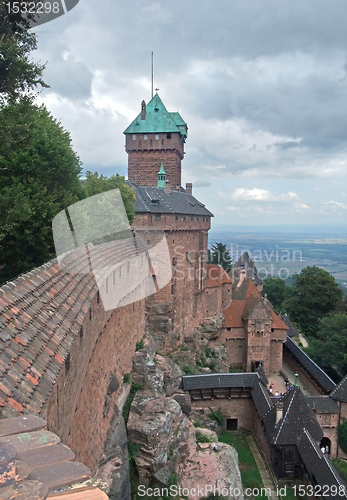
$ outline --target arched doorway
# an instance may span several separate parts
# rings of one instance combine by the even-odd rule
[[[326,450],[324,451],[326,454],[330,454],[331,452],[331,441],[329,438],[325,437],[323,437],[320,442],[320,446],[321,450]]]

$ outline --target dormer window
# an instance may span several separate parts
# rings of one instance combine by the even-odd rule
[[[159,205],[159,199],[151,199],[151,204]]]

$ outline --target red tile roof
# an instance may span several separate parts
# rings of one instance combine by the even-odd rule
[[[79,259],[71,260],[62,271],[56,259],[4,285],[0,289],[0,417],[13,417],[25,413],[39,414],[43,405],[48,399],[53,386],[79,332],[98,288],[93,273],[80,272],[77,266],[81,266]],[[99,246],[100,251],[94,250],[92,257],[106,273],[108,265],[129,258],[129,239],[121,243],[117,242],[117,249],[112,244]]]
[[[81,463],[72,461],[75,454],[67,447],[59,443],[58,436],[44,430],[46,422],[39,417],[27,415],[25,416],[0,420],[0,498],[6,500],[16,499],[27,500],[44,500],[48,498],[62,498],[62,500],[107,500],[108,496],[95,486],[88,488],[82,483],[91,477],[91,471]],[[59,493],[54,492],[59,489]],[[48,493],[52,491],[52,496]]]
[[[217,287],[225,283],[232,283],[232,279],[222,267],[216,264],[207,264],[207,285],[206,283],[207,288]]]

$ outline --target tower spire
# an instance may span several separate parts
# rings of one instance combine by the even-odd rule
[[[159,188],[165,188],[166,184],[166,173],[164,169],[163,162],[161,159],[161,165],[160,169],[158,173],[158,177],[157,186]]]

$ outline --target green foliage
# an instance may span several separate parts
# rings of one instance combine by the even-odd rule
[[[0,224],[0,246],[1,264],[6,266],[0,271],[0,282],[10,279],[55,257],[51,223],[53,219],[61,210],[78,201],[81,193],[79,178],[81,170],[81,161],[72,149],[70,135],[51,115],[43,105],[39,107],[33,104],[32,99],[23,98],[15,102],[11,102],[0,109],[0,212],[2,216]]]
[[[144,348],[144,340],[142,339],[136,342],[136,351],[138,351]]]
[[[305,351],[334,381],[338,382],[347,372],[347,312],[339,312],[328,315],[320,320],[319,319],[315,338],[309,337],[309,347]]]
[[[194,427],[196,428],[203,427],[202,423],[200,423],[202,422],[198,420],[194,422],[193,423]]]
[[[137,391],[142,389],[143,387],[142,385],[136,382],[132,382],[130,393],[124,405],[122,413],[123,419],[124,417],[125,424],[127,424],[130,412],[131,405],[133,401]]]
[[[278,312],[282,311],[283,307],[283,303],[288,293],[289,287],[286,286],[285,281],[280,278],[276,278],[270,276],[264,280],[263,287],[263,295],[266,294],[268,299],[271,303],[276,311]]]
[[[209,436],[204,434],[200,431],[196,431],[196,439],[198,443],[210,443],[212,440],[213,439]]]
[[[344,481],[347,482],[347,463],[346,461],[339,458],[330,458],[331,461],[333,465],[337,470],[341,476]]]
[[[211,493],[206,497],[202,497],[201,500],[227,500],[228,497],[227,497],[220,495]]]
[[[219,441],[230,445],[234,447],[238,454],[240,471],[241,473],[242,483],[245,488],[264,488],[259,471],[257,467],[252,453],[246,440],[246,436],[224,430],[219,436]],[[259,495],[254,498],[256,498],[265,500],[267,497]]]
[[[190,365],[186,366],[183,369],[186,375],[193,375],[195,374],[195,370],[194,366]]]
[[[221,409],[216,410],[210,409],[209,419],[216,421],[219,425],[223,426],[225,422],[225,417],[222,412]]]
[[[217,362],[215,360],[211,360],[209,364],[208,363],[208,367],[212,370],[216,370],[215,369],[217,365]]]
[[[126,383],[130,383],[131,381],[131,374],[129,373],[125,374],[124,374],[123,378],[123,382]]]
[[[288,297],[283,304],[292,321],[298,322],[303,332],[308,335],[316,336],[318,320],[322,318],[331,312],[341,304],[343,293],[336,282],[334,277],[324,270],[315,266],[305,268],[298,274],[294,275],[294,282],[289,291]]]
[[[216,242],[215,244],[211,246],[211,251],[210,249],[208,253],[209,257],[209,264],[217,264],[222,266],[227,272],[231,269],[232,265],[232,260],[230,252],[227,248],[226,244]]]
[[[180,347],[180,350],[183,351],[189,351],[189,349],[186,344],[182,343]]]
[[[124,177],[117,174],[110,177],[109,178],[103,175],[99,176],[98,172],[94,172],[86,171],[86,179],[83,185],[83,197],[86,198],[114,189],[119,189],[122,197],[123,202],[130,225],[135,217],[134,209],[135,199],[135,191],[127,185]]]
[[[42,87],[47,87],[42,78],[44,66],[34,62],[30,58],[30,53],[37,48],[37,41],[36,36],[33,32],[29,32],[29,21],[19,14],[9,14],[5,6],[8,1],[0,1],[0,49],[1,53],[0,62],[0,104],[18,98],[20,94],[34,89],[39,85]]]
[[[346,420],[341,424],[339,425],[337,430],[338,444],[344,452],[345,453],[347,453],[347,420]]]

